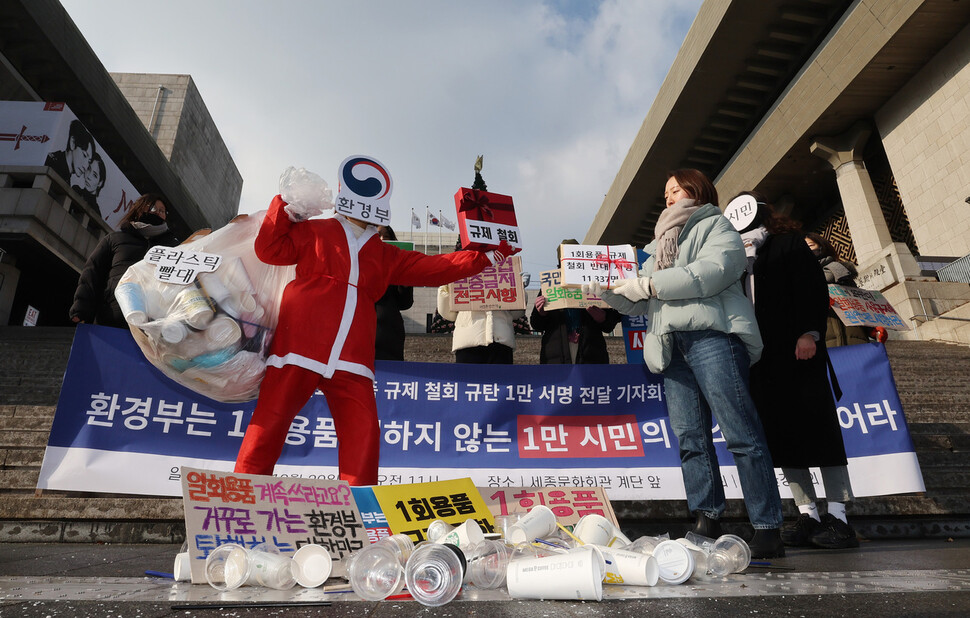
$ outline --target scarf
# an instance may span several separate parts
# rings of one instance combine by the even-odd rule
[[[165,222],[155,225],[137,221],[131,223],[132,228],[144,238],[152,238],[160,235],[168,231],[168,226]]]
[[[671,267],[678,255],[679,249],[678,239],[681,231],[692,214],[697,211],[700,207],[695,200],[686,198],[678,201],[665,209],[659,216],[655,229],[655,236],[657,240],[656,257],[656,270],[662,270]]]

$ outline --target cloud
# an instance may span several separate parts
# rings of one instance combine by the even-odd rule
[[[240,212],[262,210],[277,190],[278,174],[288,165],[306,166],[335,184],[336,167],[348,154],[369,154],[386,163],[395,179],[392,225],[407,230],[411,208],[453,212],[454,191],[472,183],[475,156],[485,154],[484,176],[490,190],[514,196],[527,249],[522,253],[528,271],[555,267],[555,244],[564,237],[583,238],[637,132],[700,4],[700,0],[506,1],[473,3],[438,0],[263,3],[255,0],[168,1],[151,5],[119,0],[63,0],[63,4],[109,71],[191,73],[244,179]]]

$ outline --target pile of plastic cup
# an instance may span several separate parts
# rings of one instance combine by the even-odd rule
[[[512,558],[513,549],[502,541],[486,539],[464,551],[467,563],[464,582],[475,587],[485,589],[493,589],[501,587],[505,582],[508,566]]]
[[[407,562],[405,569],[405,579],[408,591],[415,600],[426,606],[441,606],[453,600],[460,591],[465,574],[466,562],[464,554],[457,546],[447,543],[425,543],[416,547]]]
[[[206,579],[210,585],[217,590],[224,591],[234,590],[246,583],[249,579],[252,567],[248,555],[248,550],[244,547],[237,544],[229,543],[218,546],[207,555],[205,569]]]
[[[347,577],[355,593],[365,600],[376,601],[382,600],[392,595],[400,593],[404,585],[405,568],[414,550],[413,542],[407,535],[399,534],[382,538],[376,543],[356,552],[348,559],[347,570]]]

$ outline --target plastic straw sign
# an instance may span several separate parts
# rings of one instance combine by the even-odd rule
[[[494,520],[486,503],[470,478],[453,480],[388,486],[373,486],[373,492],[382,509],[392,534],[407,534],[416,542],[425,540],[428,527],[433,520],[440,519],[455,526],[473,518],[487,532],[494,532]]]
[[[561,285],[576,287],[596,281],[606,288],[612,287],[616,281],[637,276],[637,257],[632,245],[560,245],[560,259],[562,275]]]
[[[200,272],[214,272],[222,262],[222,256],[195,251],[190,251],[177,247],[169,247],[157,246],[150,249],[144,258],[146,262],[156,265],[154,278],[163,282],[184,285],[193,283]]]
[[[580,289],[575,287],[565,287],[561,284],[562,272],[558,270],[540,271],[540,292],[546,301],[544,307],[545,311],[573,308],[584,309],[591,306],[607,308],[608,304],[596,295],[586,294]]]
[[[583,516],[593,514],[605,517],[615,525],[619,526],[604,487],[586,487],[582,488],[570,487],[503,487],[501,488],[479,488],[493,516],[498,516],[519,513],[525,513],[537,505],[544,505],[553,511],[559,523],[565,526],[573,526]]]
[[[214,548],[225,543],[235,543],[250,548],[262,543],[272,543],[284,554],[291,554],[304,545],[315,544],[326,547],[332,559],[336,561],[365,546],[369,540],[349,485],[344,481],[238,474],[182,467],[182,487],[185,515],[186,534],[189,550],[193,583],[205,583],[205,559]]]
[[[481,273],[449,284],[450,304],[452,311],[474,311],[521,310],[526,308],[526,296],[521,269],[521,260],[517,255],[498,264],[486,267]]]
[[[880,292],[833,284],[829,284],[828,288],[833,309],[841,321],[848,326],[881,326],[888,329],[904,331],[911,330],[891,305]]]

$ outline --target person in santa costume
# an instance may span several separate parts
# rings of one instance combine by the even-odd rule
[[[467,251],[431,256],[385,244],[377,234],[377,225],[389,222],[390,177],[383,165],[369,157],[355,156],[342,162],[336,215],[331,218],[306,220],[323,208],[296,203],[303,199],[298,186],[290,203],[284,200],[286,189],[273,199],[255,241],[255,254],[264,262],[275,265],[296,265],[295,278],[283,291],[278,322],[258,400],[235,463],[235,473],[272,475],[291,422],[317,389],[322,390],[331,413],[338,441],[339,477],[353,485],[377,485],[380,439],[374,385],[376,318],[375,305],[390,285],[437,286],[476,274],[516,252],[507,242],[489,252]],[[316,202],[333,209],[325,182],[311,174],[321,185],[326,196]]]

